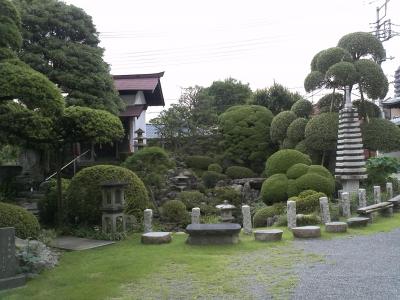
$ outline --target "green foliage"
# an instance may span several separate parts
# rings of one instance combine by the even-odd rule
[[[186,207],[189,211],[190,210],[195,207],[200,207],[202,202],[206,202],[206,198],[204,194],[198,191],[181,191],[183,192],[179,193],[178,198],[177,200],[181,201]]]
[[[301,99],[300,95],[296,93],[292,93],[286,88],[280,84],[275,83],[271,87],[267,89],[263,89],[255,91],[252,98],[250,102],[253,104],[263,106],[270,110],[274,116],[281,112],[289,110],[292,106],[297,100]]]
[[[327,196],[323,193],[310,190],[306,190],[302,192],[297,196],[288,199],[291,200],[296,201],[296,212],[302,214],[310,214],[315,212],[319,212],[320,205],[319,202],[319,198]]]
[[[313,225],[317,225],[321,223],[321,220],[319,216],[315,214],[311,214],[305,215],[301,214],[297,216],[297,226],[304,226]]]
[[[371,99],[385,98],[388,91],[388,81],[380,65],[370,60],[364,59],[355,62],[355,66],[358,73],[360,77],[360,81],[359,82],[362,88],[362,90],[366,92],[367,96]]]
[[[222,173],[223,169],[219,164],[215,163],[209,165],[207,170],[209,171],[213,171],[218,173]]]
[[[371,150],[380,150],[386,152],[396,151],[400,149],[400,128],[390,121],[385,119],[371,118],[368,123],[366,122],[362,123],[361,126],[364,147]]]
[[[364,56],[371,55],[376,61],[380,61],[386,57],[386,54],[381,41],[373,35],[369,33],[363,32],[356,32],[345,35],[341,38],[338,43],[338,47],[345,49],[351,54],[354,60],[357,60]]]
[[[295,148],[296,144],[296,142],[295,142],[290,139],[286,137],[282,142],[281,147],[281,149],[291,149]]]
[[[320,112],[320,113],[335,112],[339,112],[339,110],[343,108],[344,104],[344,98],[342,94],[336,93],[332,93],[324,96],[318,101],[317,106]]]
[[[309,156],[302,153],[296,150],[290,149],[286,149],[282,150],[276,152],[267,159],[266,166],[266,174],[269,176],[280,173],[285,173],[292,166],[298,163],[302,163],[310,166],[311,162]]]
[[[294,112],[290,111],[283,111],[274,117],[271,124],[270,132],[271,140],[276,143],[280,143],[281,144],[286,136],[287,130],[290,124],[297,118]]]
[[[281,202],[287,200],[288,178],[283,174],[274,174],[266,179],[263,183],[261,190],[260,195],[263,201],[268,205],[270,205],[277,202]]]
[[[307,124],[305,130],[305,139],[306,147],[309,149],[318,151],[333,150],[335,149],[337,140],[338,122],[338,113],[323,113],[312,118]]]
[[[12,2],[7,0],[0,0],[0,48],[9,48],[14,50],[18,50],[22,43],[22,38],[20,30],[21,22],[20,16],[17,10]]]
[[[308,173],[315,173],[319,175],[323,176],[327,178],[331,178],[333,179],[332,175],[329,171],[329,170],[324,167],[320,165],[310,165],[308,169]]]
[[[393,157],[381,156],[383,157],[373,157],[368,159],[366,163],[367,172],[368,176],[368,182],[375,185],[382,185],[386,183],[389,177],[393,173],[397,173],[400,169],[400,163],[398,159]]]
[[[188,167],[193,169],[200,170],[207,170],[209,165],[213,163],[214,163],[214,159],[211,158],[207,156],[193,155],[195,156],[187,156],[185,160],[186,163]]]
[[[8,163],[14,164],[17,162],[20,152],[20,147],[11,145],[0,145],[0,165],[5,164],[10,164]]]
[[[114,87],[113,80],[109,72],[109,67],[102,59],[104,50],[98,46],[99,42],[98,34],[90,16],[78,7],[54,0],[41,0],[35,1],[15,0],[21,14],[23,42],[22,50],[19,54],[21,59],[27,63],[34,69],[46,75],[50,80],[58,85],[67,94],[66,101],[69,105],[83,106],[106,110],[116,114],[123,105]]]
[[[39,232],[40,226],[38,221],[34,215],[23,208],[15,205],[0,202],[0,227],[14,227],[16,236],[23,239],[32,238],[36,238]]]
[[[310,92],[317,89],[317,88],[321,88],[325,83],[325,79],[324,74],[318,71],[311,71],[306,77],[304,81],[304,87],[306,91],[306,92]]]
[[[350,53],[344,49],[339,47],[334,47],[323,50],[319,53],[318,54],[316,64],[316,70],[319,71],[324,74],[327,72],[330,67],[340,62],[351,62],[352,58]]]
[[[265,159],[272,150],[272,146],[268,137],[271,121],[273,117],[272,113],[264,107],[257,105],[243,105],[229,108],[226,112],[221,115],[219,119],[219,127],[223,136],[224,158],[233,164],[237,164],[249,167],[257,172],[261,172],[260,166],[264,163]]]
[[[166,202],[165,202],[162,207],[162,217],[165,221],[175,223],[182,225],[186,225],[189,221],[189,216],[186,210],[186,208],[185,204],[178,200],[170,200]]]
[[[101,189],[99,185],[106,181],[114,181],[125,182],[128,184],[125,188],[125,211],[130,214],[135,215],[139,220],[143,214],[143,210],[151,206],[146,189],[143,183],[137,175],[128,169],[116,166],[108,165],[96,165],[98,166],[88,167],[78,172],[72,179],[67,192],[68,212],[69,217],[73,220],[77,217],[79,223],[96,224],[100,224],[101,217],[101,213],[100,209],[102,200]]]
[[[309,117],[312,112],[313,106],[312,108],[312,104],[310,101],[303,99],[301,99],[297,101],[292,105],[291,110],[292,111],[300,118],[305,118]]]
[[[211,192],[213,192],[215,199],[215,205],[223,203],[224,200],[226,200],[231,204],[232,204],[238,208],[239,208],[242,203],[242,197],[240,192],[231,187],[217,187]]]
[[[40,199],[38,203],[39,215],[40,220],[42,224],[51,225],[55,225],[56,221],[57,209],[57,200],[58,196],[57,189],[56,180],[52,179],[48,184],[46,189],[44,198]],[[62,193],[63,201],[66,199],[66,195],[68,188],[70,184],[70,179],[62,179],[62,185],[61,189]]]
[[[207,171],[203,173],[202,178],[204,185],[208,188],[214,188],[218,181],[227,179],[227,176],[223,174],[218,173],[213,171]]]
[[[286,175],[289,179],[296,179],[301,176],[307,173],[310,167],[310,166],[303,163],[298,163],[293,165],[287,170]]]
[[[303,141],[298,142],[294,149],[304,154],[307,154],[308,156],[308,150],[306,146],[305,140],[301,140]]]
[[[314,172],[308,172],[308,173],[296,179],[296,187],[297,185],[299,191],[308,190],[313,190],[319,192],[321,192],[329,196],[333,194],[335,186],[334,181],[332,177],[330,178],[322,176]]]
[[[296,144],[297,143],[304,139],[305,135],[305,129],[308,122],[308,120],[304,118],[297,118],[291,123],[287,129],[287,138],[292,141]],[[300,101],[296,102],[297,103]]]
[[[365,120],[367,120],[371,118],[381,118],[381,112],[379,107],[372,102],[371,102],[367,100],[361,101],[363,100],[354,100],[356,101],[352,101],[352,105],[356,108],[358,112],[360,117]]]
[[[256,177],[256,174],[250,169],[245,167],[237,166],[232,166],[227,168],[225,173],[229,178],[233,179],[248,178],[252,178]]]
[[[280,215],[284,213],[286,207],[284,203],[276,203],[276,204],[262,208],[256,211],[254,215],[253,220],[254,227],[263,227],[267,226],[267,220],[268,218]]]
[[[327,71],[325,77],[329,82],[330,86],[338,88],[347,86],[351,86],[356,83],[359,79],[359,75],[353,63],[347,62],[340,62],[331,66]]]

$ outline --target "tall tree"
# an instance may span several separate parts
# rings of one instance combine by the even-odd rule
[[[98,46],[99,42],[98,34],[90,16],[81,9],[72,5],[68,5],[57,0],[13,0],[19,9],[22,21],[22,33],[23,39],[22,48],[18,54],[21,59],[36,70],[44,74],[64,92],[67,93],[66,100],[67,105],[75,105],[107,110],[115,114],[124,106],[114,87],[109,67],[102,59],[104,50]]]

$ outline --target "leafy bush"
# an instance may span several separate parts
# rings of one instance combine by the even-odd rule
[[[254,227],[262,227],[267,226],[267,219],[271,217],[277,216],[282,214],[285,212],[286,206],[284,203],[276,203],[276,204],[259,209],[254,215],[253,220]]]
[[[381,118],[381,111],[379,107],[372,102],[367,100],[361,101],[363,100],[354,100],[356,101],[352,101],[352,106],[356,108],[360,116],[364,119],[369,118]]]
[[[241,193],[233,188],[231,187],[217,187],[212,191],[215,197],[215,204],[219,204],[223,203],[224,200],[226,200],[231,204],[232,204],[238,208],[241,205],[242,201]]]
[[[318,102],[317,105],[318,108],[320,113],[336,112],[340,112],[338,111],[343,108],[344,102],[344,98],[342,94],[336,93],[332,93],[322,97]]]
[[[282,174],[275,174],[266,179],[263,183],[261,190],[260,195],[263,201],[268,205],[270,205],[277,202],[281,202],[286,200],[288,196],[287,197],[288,181],[286,175]]]
[[[294,112],[290,111],[283,111],[274,117],[271,123],[270,135],[273,142],[281,144],[284,139],[286,136],[287,130],[289,126],[297,117]]]
[[[307,173],[309,169],[309,166],[305,164],[301,163],[299,163],[292,166],[287,170],[286,175],[288,179],[296,179],[301,176]]]
[[[78,172],[72,179],[67,191],[68,215],[73,221],[77,216],[79,223],[96,224],[100,224],[101,218],[101,213],[100,209],[102,200],[102,196],[101,189],[99,185],[106,181],[116,181],[129,183],[125,188],[126,212],[133,215],[140,220],[143,214],[143,210],[151,206],[147,192],[143,183],[137,175],[128,169],[121,167],[109,165],[98,165],[86,168]]]
[[[299,191],[297,187],[296,182],[294,179],[289,179],[288,182],[287,192],[287,196],[290,197],[298,195]]]
[[[248,178],[252,178],[256,177],[256,174],[250,169],[245,167],[237,166],[232,166],[227,168],[226,172],[225,172],[228,177],[232,179]]]
[[[56,221],[57,205],[58,196],[57,193],[57,183],[55,179],[52,179],[48,184],[45,194],[44,198],[40,199],[38,203],[39,214],[40,220],[42,224],[50,225],[54,225]],[[62,195],[64,203],[66,199],[66,193],[70,183],[70,179],[62,179]]]
[[[214,163],[214,159],[207,156],[195,155],[191,156],[187,156],[185,160],[186,163],[189,168],[203,170],[207,170],[209,165],[213,163]]]
[[[208,167],[208,171],[214,171],[212,172],[222,173],[223,169],[219,164],[215,163],[211,164]]]
[[[304,99],[300,99],[293,104],[291,108],[291,111],[295,113],[298,117],[303,118],[307,118],[311,114],[313,107],[312,108],[312,103],[309,101]]]
[[[293,141],[288,138],[285,138],[282,142],[280,149],[291,149],[295,148],[296,144],[297,143]]]
[[[308,169],[308,173],[315,173],[327,178],[331,178],[333,179],[332,175],[329,171],[329,170],[324,167],[320,165],[310,165]]]
[[[178,200],[180,200],[185,205],[188,210],[190,210],[195,207],[200,207],[201,203],[206,202],[206,198],[205,195],[198,191],[182,191],[178,196]]]
[[[276,152],[267,159],[266,166],[266,174],[269,176],[280,173],[285,173],[292,166],[298,163],[302,163],[310,166],[311,162],[309,156],[302,153],[296,150],[290,149],[285,149]]]
[[[396,151],[400,149],[400,128],[393,123],[389,120],[384,119],[370,118],[369,122],[364,122],[361,126],[364,147],[371,150],[380,150],[386,152]]]
[[[312,190],[324,193],[327,195],[332,195],[334,191],[334,187],[335,187],[333,178],[328,178],[320,175],[316,173],[308,173],[296,179],[296,185],[299,191],[308,190]]]
[[[337,139],[338,125],[338,113],[323,113],[319,115],[312,118],[307,124],[305,130],[305,138],[306,148],[317,151],[334,150],[336,146]]]
[[[317,225],[321,223],[321,220],[319,216],[315,214],[299,214],[296,219],[297,225],[298,226]]]
[[[294,149],[304,154],[308,154],[309,152],[306,146],[305,140],[301,140],[303,141],[298,142],[296,146],[295,145]]]
[[[371,184],[380,185],[384,185],[387,180],[389,176],[393,173],[397,173],[400,168],[400,164],[399,160],[393,157],[388,157],[382,156],[384,157],[377,157],[369,158],[366,163],[367,170],[368,176],[368,180]]]
[[[305,128],[308,122],[308,120],[304,118],[299,118],[295,120],[289,125],[289,126],[287,130],[287,138],[295,143],[297,143],[304,139],[305,135]]]
[[[218,181],[227,179],[227,176],[223,174],[218,173],[213,171],[206,171],[205,173],[204,171],[202,178],[204,185],[208,188],[214,188]]]
[[[175,223],[182,225],[184,225],[188,223],[189,217],[188,213],[187,213],[185,204],[182,202],[178,200],[170,200],[166,202],[165,202],[162,207],[162,217],[165,221]]]
[[[37,219],[34,215],[23,208],[18,206],[6,203],[0,202],[0,227],[14,227],[16,236],[23,239],[31,238],[35,238],[38,236],[40,227],[39,223]]]
[[[289,200],[297,201],[296,202],[296,212],[302,214],[310,214],[319,211],[320,204],[319,203],[319,198],[327,196],[323,193],[310,190],[305,190],[295,197],[291,197]]]

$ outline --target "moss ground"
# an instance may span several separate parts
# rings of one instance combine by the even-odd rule
[[[175,235],[172,243],[164,245],[141,245],[138,233],[124,241],[98,249],[78,252],[68,252],[64,254],[59,265],[55,269],[46,271],[36,278],[30,280],[25,287],[0,293],[0,299],[130,299],[257,299],[267,295],[280,299],[289,298],[298,278],[294,268],[300,264],[312,264],[324,259],[317,254],[306,254],[295,247],[291,233],[284,228],[283,242],[267,243],[255,242],[251,236],[241,236],[241,241],[238,245],[226,246],[192,246],[185,244],[185,236]],[[400,213],[391,218],[377,218],[374,223],[365,228],[352,229],[346,234],[331,234],[323,232],[322,238],[326,239],[389,231],[400,226]]]

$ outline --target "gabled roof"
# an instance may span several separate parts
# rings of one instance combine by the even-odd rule
[[[134,93],[138,91],[142,91],[144,93],[146,100],[148,106],[164,106],[165,104],[162,91],[160,79],[164,74],[164,71],[159,73],[145,74],[117,75],[113,76],[114,81],[114,85],[120,94],[129,94]]]
[[[131,106],[126,106],[125,110],[119,113],[119,116],[124,117],[136,117],[138,118],[142,112],[142,111],[146,109],[146,106],[144,105],[129,105]]]

